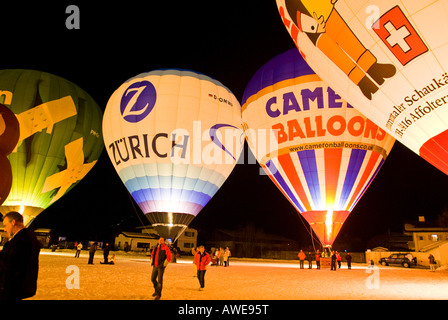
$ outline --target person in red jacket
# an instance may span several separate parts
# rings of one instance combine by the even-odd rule
[[[210,256],[205,250],[204,246],[200,246],[198,251],[195,257],[195,263],[197,267],[197,275],[200,285],[199,291],[200,289],[200,291],[204,290],[205,282],[205,278],[206,266],[210,263],[211,259]]]
[[[153,267],[151,278],[151,280],[154,286],[155,291],[152,296],[155,297],[155,300],[160,300],[162,291],[163,281],[163,275],[166,267],[169,262],[171,262],[171,253],[169,247],[165,243],[165,239],[162,237],[159,238],[159,243],[153,250],[151,254],[151,264]]]
[[[304,261],[306,257],[305,252],[304,254],[303,250],[300,250],[299,255],[298,253],[298,257],[300,262],[300,269],[304,269]]]
[[[317,269],[320,269],[320,265],[321,255],[319,251],[318,249],[315,255]]]

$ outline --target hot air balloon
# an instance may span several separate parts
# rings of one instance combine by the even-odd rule
[[[274,58],[258,70],[247,86],[243,96],[242,117],[248,143],[259,163],[281,191],[308,222],[324,246],[331,246],[343,224],[374,178],[390,151],[395,140],[351,106],[317,76],[301,57],[298,51],[294,48]]]
[[[64,195],[80,181],[96,163],[104,147],[102,137],[101,125],[102,121],[102,112],[93,99],[84,91],[76,85],[60,77],[48,73],[31,70],[17,70],[0,70],[0,102],[6,106],[14,113],[19,125],[19,134],[16,143],[12,146],[8,158],[12,171],[12,186],[8,197],[0,208],[0,213],[5,214],[11,211],[17,211],[23,214],[25,224],[29,225],[37,215]]]
[[[223,184],[233,169],[240,155],[244,140],[241,124],[241,106],[232,93],[219,82],[203,74],[187,70],[167,69],[144,73],[128,80],[113,93],[108,102],[103,119],[103,128],[105,145],[109,156],[118,174],[133,198],[159,235],[174,242]]]
[[[319,76],[344,98],[375,123],[410,149],[448,175],[448,91],[448,37],[445,31],[448,27],[448,2],[443,0],[427,2],[422,1],[374,0],[360,2],[355,0],[276,0],[281,18],[292,38],[307,62]]]

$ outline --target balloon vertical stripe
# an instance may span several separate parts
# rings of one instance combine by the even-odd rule
[[[339,203],[337,207],[340,209],[344,208],[347,210],[345,205],[352,191],[364,160],[366,152],[365,150],[358,150],[354,149],[356,150],[351,150],[351,154],[345,180],[344,181],[343,188]]]
[[[324,207],[323,200],[321,195],[319,178],[317,165],[316,160],[315,150],[310,150],[306,151],[302,151],[297,153],[299,158],[303,173],[305,177],[309,192],[315,208],[320,208]],[[299,170],[301,168],[296,168]]]
[[[325,175],[326,197],[326,204],[328,208],[333,209],[335,204],[337,187],[338,187],[339,174],[341,162],[342,149],[324,149],[325,169]]]
[[[293,194],[293,192],[286,181],[285,180],[280,173],[280,168],[275,166],[272,161],[268,161],[270,162],[266,163],[267,166],[271,172],[273,177],[273,179],[275,179],[277,183],[290,200],[294,205],[302,210],[305,210],[302,206],[298,201],[297,197]]]
[[[347,210],[351,211],[355,205],[366,191],[380,169],[384,162],[384,159],[379,159],[379,154],[372,153],[371,159],[369,161],[369,167],[365,170],[359,183],[357,188],[354,193],[351,200],[347,206]],[[369,179],[367,183],[364,182]]]
[[[299,178],[297,169],[295,166],[291,156],[288,154],[279,156],[279,162],[282,168],[288,175],[291,184],[298,198],[302,201],[305,211],[311,210],[311,205],[309,201],[304,188]]]

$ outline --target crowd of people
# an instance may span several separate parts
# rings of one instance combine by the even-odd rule
[[[99,263],[102,264],[111,264],[111,265],[115,264],[115,254],[110,254],[111,247],[110,249],[109,243],[106,243],[103,249],[103,257],[104,261]],[[95,253],[98,249],[98,242],[94,242],[90,245],[89,250],[89,255],[88,264],[94,265],[93,264]],[[75,258],[79,258],[83,246],[81,242],[76,242],[75,241],[74,246],[76,250],[75,254]]]
[[[176,249],[165,244],[165,239],[161,236],[157,245],[151,248],[151,267],[152,265],[151,281],[154,287],[154,291],[153,296],[155,300],[159,300],[161,298],[163,286],[163,277],[165,269],[170,262],[175,262],[177,253]],[[194,269],[194,276],[198,278],[200,291],[204,290],[205,284],[205,275],[207,267],[211,262],[211,265],[228,267],[231,253],[229,248],[221,248],[214,250],[213,254],[206,253],[204,246],[200,246],[192,249]],[[107,242],[103,250],[103,255],[104,261],[100,264],[115,264],[115,255],[110,256],[110,247]],[[98,243],[95,242],[90,245],[89,250],[89,257],[88,264],[93,264],[93,261],[95,253],[98,249]],[[81,251],[83,247],[82,243],[75,243],[75,250],[76,248],[75,258],[79,258]]]
[[[298,254],[300,269],[305,269],[304,265],[306,260],[308,263],[308,269],[312,269],[313,261],[315,261],[317,270],[321,268],[321,262],[322,258],[330,258],[331,264],[331,270],[334,271],[341,268],[342,264],[342,257],[339,252],[334,250],[330,252],[322,252],[322,253],[318,250],[315,252],[308,252],[308,254],[300,250]],[[350,253],[346,253],[345,258],[344,258],[347,264],[347,267],[350,271],[351,267],[352,257]]]
[[[227,246],[226,248],[220,247],[220,249],[216,248],[212,254],[211,259],[211,265],[214,266],[222,266],[226,267],[229,266],[230,256],[231,258],[231,252],[229,248]]]

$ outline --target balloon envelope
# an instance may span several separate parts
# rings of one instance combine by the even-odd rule
[[[260,68],[248,84],[243,97],[242,117],[248,143],[260,164],[281,191],[309,223],[324,245],[332,245],[342,225],[377,173],[390,151],[395,140],[361,114],[324,83],[311,69],[301,57],[297,49],[292,49],[276,57]]]
[[[12,186],[8,197],[0,208],[0,213],[5,214],[10,211],[17,211],[23,214],[25,223],[29,224],[43,210],[60,198],[82,179],[97,161],[103,149],[101,126],[102,113],[95,101],[84,91],[76,85],[60,77],[48,73],[30,70],[0,70],[0,102],[8,107],[15,115],[18,121],[20,134],[8,157],[12,170]]]
[[[277,0],[277,5],[283,22],[303,56],[316,73],[344,98],[370,119],[402,143],[448,175],[448,34],[442,30],[448,30],[448,2],[444,0],[424,1],[374,0],[360,2],[356,0],[342,0],[335,2],[320,0]]]
[[[239,157],[244,141],[242,137],[240,104],[231,92],[219,82],[205,75],[191,71],[173,69],[169,70],[158,70],[141,74],[127,81],[116,90],[110,98],[105,111],[103,123],[104,140],[110,158],[121,179],[136,202],[160,235],[174,242],[223,184],[233,169]]]

